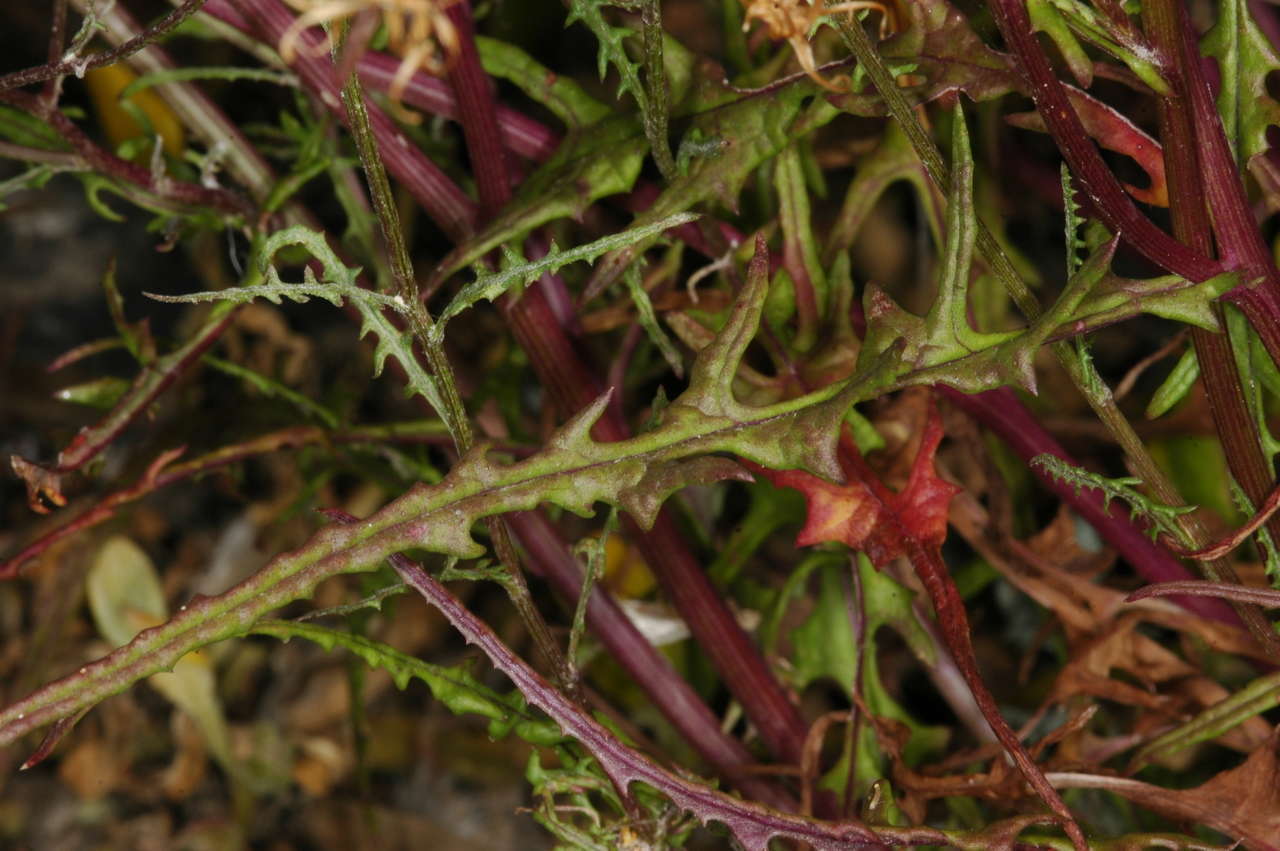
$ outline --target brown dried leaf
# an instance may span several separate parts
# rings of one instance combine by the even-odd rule
[[[1052,773],[1048,778],[1059,788],[1094,788],[1110,791],[1162,815],[1215,829],[1253,849],[1277,851],[1280,834],[1280,760],[1277,756],[1280,733],[1279,727],[1267,743],[1253,752],[1240,766],[1221,773],[1199,787],[1183,790],[1171,789],[1124,778],[1072,773]]]

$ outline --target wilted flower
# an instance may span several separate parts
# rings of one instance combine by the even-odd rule
[[[434,76],[446,75],[459,47],[458,32],[445,11],[458,0],[286,0],[289,4],[302,13],[289,28],[280,41],[279,50],[286,60],[296,53],[301,35],[307,28],[319,24],[327,25],[351,19],[358,30],[363,22],[371,31],[379,17],[387,32],[389,50],[402,59],[388,91],[390,98],[397,103],[414,72],[421,69]],[[357,50],[363,49],[363,45],[356,45]]]
[[[805,0],[750,0],[745,7],[744,32],[754,20],[764,21],[771,38],[788,40],[801,65],[810,78],[828,90],[843,91],[843,86],[824,79],[818,72],[809,39],[814,27],[825,16],[865,10],[875,10],[881,13],[881,36],[885,36],[894,29],[894,13],[892,7],[876,0],[850,0],[829,6],[820,0],[816,4]]]

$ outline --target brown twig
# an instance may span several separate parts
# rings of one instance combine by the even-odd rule
[[[113,64],[143,49],[163,37],[200,9],[206,0],[185,0],[182,4],[174,9],[133,38],[110,50],[88,56],[72,58],[14,72],[0,76],[0,92],[72,74],[81,78],[86,70]],[[56,36],[56,30],[50,37]]]

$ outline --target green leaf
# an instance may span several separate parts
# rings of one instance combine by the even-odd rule
[[[1153,395],[1145,411],[1145,416],[1150,420],[1161,416],[1185,398],[1199,376],[1199,366],[1194,349],[1188,348],[1181,356],[1170,373]]]
[[[817,94],[817,86],[806,78],[801,78],[765,92],[737,98],[719,106],[710,106],[692,117],[689,133],[697,132],[699,140],[719,140],[716,155],[695,157],[687,161],[687,172],[671,182],[658,198],[634,219],[633,227],[649,224],[713,199],[734,210],[744,181],[764,162],[776,155],[793,142],[833,119],[839,112],[820,98],[806,111],[806,102]],[[585,301],[593,298],[618,279],[630,264],[653,243],[651,239],[611,253],[598,267],[583,297]]]
[[[529,711],[519,693],[503,696],[483,685],[471,675],[466,665],[451,667],[432,665],[367,637],[306,622],[272,620],[261,622],[252,627],[250,633],[271,636],[287,642],[293,638],[302,638],[320,645],[330,652],[337,647],[353,653],[371,667],[385,669],[400,690],[405,689],[411,679],[417,679],[426,684],[433,696],[455,714],[474,714],[490,719],[490,734],[496,738],[514,732],[521,738],[537,745],[550,746],[565,740],[555,724]]]
[[[783,150],[775,160],[774,181],[779,200],[779,214],[783,236],[783,262],[794,282],[797,275],[802,275],[807,282],[805,286],[812,296],[812,315],[801,315],[810,324],[797,330],[796,347],[802,351],[808,350],[815,341],[817,321],[826,315],[828,292],[826,277],[820,261],[810,216],[809,192],[798,146],[793,144]]]
[[[460,270],[477,262],[496,247],[519,239],[540,225],[563,218],[579,219],[589,206],[599,198],[630,191],[639,175],[647,148],[639,123],[633,115],[609,117],[569,134],[557,149],[554,155],[523,181],[517,194],[488,226],[447,255],[433,277],[433,281],[441,281]]]
[[[637,313],[637,319],[650,341],[659,351],[678,378],[684,378],[684,366],[681,356],[668,335],[661,328],[647,291],[644,289],[639,266],[635,265],[628,269],[624,276],[628,291]]]
[[[1082,327],[1094,327],[1144,313],[1196,326],[1218,333],[1222,331],[1213,308],[1213,301],[1240,284],[1238,273],[1225,273],[1196,284],[1174,275],[1142,280],[1126,279],[1107,273],[1092,295],[1082,301],[1069,320],[1072,324],[1083,323]]]
[[[63,388],[57,391],[53,396],[59,400],[101,409],[110,409],[123,397],[130,387],[130,382],[122,378],[111,376],[105,376],[100,378]]]
[[[611,113],[609,108],[588,95],[586,91],[570,77],[552,72],[515,45],[477,34],[475,41],[484,70],[489,74],[509,81],[521,89],[528,97],[545,107],[571,130],[584,128],[601,121]]]
[[[943,233],[937,225],[943,218],[943,213],[937,209],[940,202],[924,168],[901,127],[895,122],[888,122],[874,149],[857,159],[855,176],[847,191],[838,217],[827,238],[823,259],[828,266],[852,246],[862,226],[886,190],[900,180],[909,183],[921,204],[933,209],[926,217],[936,244],[943,245]]]
[[[1140,79],[1158,93],[1167,95],[1171,89],[1160,74],[1155,52],[1144,34],[1125,19],[1117,20],[1105,16],[1092,6],[1080,0],[1041,0],[1028,6],[1039,29],[1052,18],[1062,21],[1077,35],[1121,61]],[[1060,40],[1055,24],[1042,30],[1051,35],[1059,46],[1077,78],[1086,87],[1090,84],[1077,72],[1076,62],[1088,62],[1091,70],[1092,62],[1075,43],[1075,52]],[[1037,5],[1040,15],[1037,19]]]
[[[504,250],[503,268],[499,272],[479,275],[476,280],[463,287],[455,296],[440,315],[432,330],[433,334],[442,337],[447,321],[482,300],[493,301],[512,289],[533,283],[545,273],[554,272],[572,263],[581,261],[591,263],[604,253],[638,242],[657,238],[666,230],[696,220],[698,216],[687,213],[679,213],[659,221],[632,228],[562,252],[553,241],[546,255],[534,261],[526,261],[509,248]]]
[[[1134,477],[1109,478],[1073,465],[1054,455],[1040,454],[1031,459],[1031,466],[1039,468],[1058,480],[1072,486],[1077,492],[1082,488],[1094,489],[1100,492],[1104,500],[1104,506],[1109,506],[1111,500],[1117,498],[1129,505],[1134,518],[1141,516],[1148,521],[1148,534],[1154,540],[1159,534],[1164,534],[1190,548],[1186,537],[1177,521],[1178,516],[1196,511],[1196,505],[1173,506],[1166,505],[1141,493],[1134,487],[1142,484],[1142,480]]]
[[[831,678],[850,696],[855,673],[859,673],[861,693],[869,708],[878,716],[899,720],[912,731],[903,755],[910,765],[943,745],[949,734],[946,727],[930,727],[915,720],[891,697],[879,679],[876,636],[881,626],[888,626],[898,633],[926,666],[934,663],[936,650],[928,633],[917,619],[912,604],[913,593],[871,565],[870,561],[859,553],[857,567],[863,598],[862,643],[857,641],[850,618],[850,589],[846,578],[850,569],[847,559],[819,570],[819,589],[811,615],[789,635],[794,647],[794,686],[800,690],[819,678]],[[888,763],[868,725],[857,743],[858,795],[864,794],[872,782],[883,776]]]
[[[1014,335],[1010,333],[984,333],[973,329],[969,323],[968,293],[974,246],[978,226],[973,200],[973,163],[963,109],[957,109],[954,114],[951,165],[951,184],[949,188],[946,220],[947,236],[937,296],[924,320],[926,339],[923,349],[927,349],[922,366],[969,354],[1010,339]]]
[[[285,298],[301,303],[317,296],[338,307],[348,300],[362,316],[360,337],[372,332],[377,340],[374,353],[374,376],[380,375],[389,356],[400,363],[405,375],[406,393],[421,395],[442,417],[448,414],[436,380],[427,373],[414,353],[410,335],[397,328],[384,313],[386,308],[405,314],[409,308],[400,297],[364,289],[357,284],[359,269],[346,267],[330,247],[322,234],[299,225],[271,234],[258,248],[256,255],[257,269],[266,279],[252,286],[174,296],[165,296],[146,293],[149,297],[166,302],[212,302],[246,303],[262,297],[278,305]],[[303,247],[322,267],[323,280],[317,279],[310,265],[304,267],[304,281],[297,283],[284,282],[272,262],[278,252],[294,246]]]
[[[639,78],[639,64],[630,59],[623,44],[627,37],[637,33],[626,27],[616,27],[608,23],[601,10],[607,6],[620,4],[598,0],[572,0],[565,24],[566,28],[579,20],[590,29],[598,41],[597,65],[599,77],[603,82],[610,64],[618,71],[620,80],[617,92],[619,99],[629,93],[634,97],[642,112],[647,112],[649,105],[646,92]]]
[[[1256,424],[1263,452],[1270,461],[1280,450],[1280,443],[1273,434],[1267,413],[1266,390],[1274,394],[1280,386],[1280,378],[1277,374],[1275,365],[1252,326],[1238,309],[1227,306],[1224,311],[1228,333],[1241,382],[1245,403]]]
[[[0,745],[39,726],[79,713],[140,679],[165,669],[191,650],[245,633],[266,614],[289,602],[308,596],[320,581],[339,574],[371,570],[392,554],[415,548],[463,558],[478,558],[485,550],[471,538],[470,528],[482,518],[550,503],[586,517],[602,502],[627,509],[642,525],[651,524],[663,498],[684,485],[747,475],[738,465],[716,453],[735,454],[774,469],[802,468],[834,479],[841,474],[835,456],[840,426],[849,406],[880,391],[888,382],[898,352],[892,351],[872,369],[847,381],[777,404],[758,407],[741,404],[733,396],[732,385],[740,361],[757,328],[765,294],[768,260],[762,251],[752,263],[742,293],[720,335],[700,352],[691,370],[689,388],[664,410],[656,428],[626,440],[600,444],[590,431],[608,403],[607,394],[562,426],[539,452],[516,463],[500,463],[483,444],[473,447],[440,483],[420,483],[364,521],[325,527],[299,549],[279,555],[258,573],[218,597],[196,599],[166,623],[141,634],[112,654],[0,711]],[[335,296],[347,297],[347,288],[319,282]],[[350,275],[350,270],[333,269],[325,274]]]
[[[1218,20],[1202,41],[1202,52],[1217,59],[1221,89],[1217,101],[1227,138],[1236,154],[1237,164],[1241,167],[1255,155],[1269,148],[1265,136],[1268,126],[1280,123],[1280,104],[1267,92],[1266,79],[1269,73],[1280,69],[1280,57],[1250,14],[1245,0],[1223,0],[1217,4]]]
[[[265,396],[279,398],[292,405],[305,415],[315,419],[331,429],[336,429],[339,425],[338,417],[330,410],[314,401],[309,397],[290,388],[280,382],[245,366],[210,355],[205,355],[203,361],[215,369],[243,382]]]
[[[1076,80],[1085,88],[1091,87],[1093,78],[1093,62],[1076,39],[1063,15],[1051,0],[1029,0],[1027,6],[1030,19],[1036,31],[1043,32],[1055,43]]]

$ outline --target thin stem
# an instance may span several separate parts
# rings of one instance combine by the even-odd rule
[[[1150,38],[1167,60],[1163,72],[1171,86],[1172,96],[1158,98],[1158,116],[1169,188],[1170,208],[1175,237],[1197,251],[1211,257],[1214,245],[1213,225],[1204,199],[1212,184],[1238,183],[1233,162],[1223,163],[1221,153],[1205,152],[1206,133],[1196,131],[1204,116],[1193,116],[1187,105],[1196,101],[1188,76],[1192,64],[1200,60],[1187,55],[1180,5],[1169,0],[1151,0],[1143,4],[1143,22]],[[1212,416],[1232,474],[1255,505],[1267,499],[1272,477],[1262,450],[1257,427],[1244,402],[1244,388],[1228,337],[1193,327],[1192,338]],[[1273,652],[1280,652],[1280,643],[1264,614],[1253,606],[1244,606],[1233,600],[1239,614],[1254,635]],[[1221,554],[1204,551],[1196,556],[1205,564],[1206,572],[1217,580],[1240,584],[1234,570]],[[1253,244],[1234,221],[1222,246]],[[1201,157],[1202,153],[1231,174],[1229,180],[1209,176]],[[1219,305],[1215,310],[1224,329],[1226,320]],[[1273,534],[1280,534],[1280,519],[1271,524]],[[1250,224],[1247,228],[1256,238],[1257,229]]]
[[[644,0],[640,3],[645,69],[645,83],[648,108],[644,115],[645,131],[656,163],[662,176],[668,181],[675,180],[677,172],[668,137],[669,86],[663,59],[663,32],[661,24],[661,8],[659,0]]]
[[[1225,270],[1222,264],[1181,243],[1157,227],[1141,213],[1102,159],[1097,147],[1088,135],[1071,105],[1064,88],[1037,42],[1023,0],[991,0],[990,8],[1007,45],[1016,56],[1028,83],[1037,108],[1064,158],[1105,224],[1150,261],[1171,272],[1197,282],[1207,280]]]
[[[54,0],[52,5],[47,57],[47,64],[55,64],[60,58],[64,50],[68,4],[68,0]],[[58,101],[61,89],[61,77],[55,76],[46,81],[43,97],[48,108],[53,108]]]
[[[597,585],[591,593],[586,606],[587,625],[632,680],[648,694],[654,705],[718,774],[755,799],[784,810],[794,810],[797,802],[778,786],[746,772],[756,760],[742,743],[722,730],[718,719],[690,685],[636,627],[606,588]],[[584,589],[579,565],[544,514],[536,512],[515,512],[506,518],[529,557],[527,563],[563,597],[571,602]]]
[[[503,144],[507,150],[520,156],[539,161],[549,158],[559,144],[560,137],[543,124],[509,107],[497,105],[496,113]],[[418,70],[409,79],[402,94],[403,102],[408,106],[455,121],[459,120],[463,110],[450,85]],[[366,51],[358,59],[357,68],[365,84],[372,89],[385,92],[390,86],[401,64],[400,59],[374,51]],[[209,0],[201,12],[220,23],[246,33],[252,33],[252,24],[231,6],[231,0]]]
[[[884,100],[891,116],[907,137],[930,177],[944,195],[950,183],[950,171],[937,147],[924,129],[859,22],[845,15],[836,19],[845,42]],[[981,254],[1001,281],[1019,309],[1032,322],[1041,315],[1041,308],[1035,296],[1022,280],[984,223],[979,218],[976,244]]]
[[[457,389],[456,380],[438,335],[432,333],[434,323],[419,295],[398,212],[376,138],[371,127],[359,74],[353,68],[342,87],[342,97],[349,123],[369,186],[373,207],[389,253],[392,276],[400,297],[408,306],[410,329],[423,348],[445,404],[439,413],[453,437],[459,452],[464,453],[472,447],[473,435],[470,420]],[[570,666],[533,601],[505,527],[500,518],[493,518],[488,523],[496,554],[507,571],[506,590],[529,631],[540,654],[562,684],[569,688],[574,680]]]
[[[455,242],[461,242],[471,234],[476,216],[475,203],[421,151],[411,143],[382,110],[375,107],[367,110],[371,127],[387,169],[404,185],[441,230]],[[294,56],[292,66],[307,89],[345,120],[338,89],[333,76],[332,65],[317,54],[318,35],[308,30],[300,35],[301,47]],[[278,44],[295,19],[278,0],[232,0],[234,6],[257,27],[262,38],[272,44]]]
[[[1089,489],[1077,489],[1055,478],[1038,465],[1030,468],[1045,488],[1061,499],[1096,529],[1105,541],[1125,558],[1147,582],[1157,583],[1192,579],[1192,574],[1166,550],[1158,546],[1131,520],[1128,512],[1118,504],[1106,504],[1099,492]],[[1009,389],[1005,388],[972,395],[964,394],[949,387],[939,386],[936,391],[998,436],[1025,462],[1041,454],[1051,454],[1073,465],[1079,465],[1054,438],[1047,432]],[[1238,622],[1230,609],[1213,601],[1186,599],[1178,602],[1199,615],[1228,623]]]
[[[258,202],[265,200],[276,184],[277,178],[271,167],[224,112],[196,86],[186,82],[171,81],[157,85],[156,89],[178,116],[184,125],[213,149],[223,152],[220,161],[233,178],[248,190],[249,194]],[[104,38],[120,47],[137,38],[138,24],[118,3],[96,10]],[[172,70],[177,66],[162,48],[153,44],[146,44],[129,56],[130,64],[143,73],[154,73]],[[291,205],[285,212],[292,222],[317,227],[311,217],[296,205]],[[91,0],[74,0],[76,8],[84,14],[89,9]]]
[[[110,50],[88,56],[70,58],[0,76],[0,92],[71,74],[82,77],[86,70],[113,64],[141,50],[160,39],[201,8],[206,0],[184,0],[183,3],[133,38]]]

